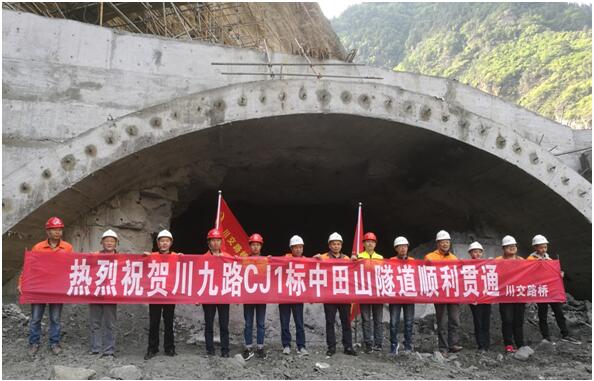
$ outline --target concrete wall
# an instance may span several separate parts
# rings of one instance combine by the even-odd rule
[[[18,158],[25,157],[42,158],[57,145],[67,141],[110,119],[115,118],[192,93],[236,83],[266,79],[266,76],[230,76],[220,74],[225,71],[268,72],[266,67],[211,66],[211,62],[266,62],[264,54],[258,51],[213,45],[196,41],[188,42],[134,34],[119,33],[114,30],[68,20],[56,19],[3,10],[3,168],[5,177],[19,168],[22,163]],[[566,152],[583,145],[581,135],[577,135],[570,129],[505,101],[454,81],[408,73],[399,73],[371,67],[315,67],[320,74],[382,77],[382,80],[364,79],[368,83],[376,82],[444,99],[450,104],[484,116],[497,123],[512,126],[522,136],[541,145],[546,150],[554,148],[554,152]],[[272,54],[271,62],[305,63],[304,58],[283,54]],[[575,170],[579,169],[579,155],[564,155],[559,158]],[[312,73],[308,67],[283,67],[285,73]]]

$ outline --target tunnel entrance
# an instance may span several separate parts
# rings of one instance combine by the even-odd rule
[[[411,242],[411,248],[432,241],[436,231],[441,229],[497,239],[507,234],[513,234],[520,243],[520,253],[525,256],[531,252],[530,241],[534,234],[544,234],[555,244],[553,252],[566,260],[561,263],[566,273],[566,288],[577,295],[590,296],[590,255],[591,247],[590,224],[575,210],[553,192],[517,167],[462,142],[418,128],[375,119],[342,115],[302,115],[289,117],[255,120],[213,128],[203,132],[196,146],[197,158],[194,165],[203,169],[208,161],[208,172],[215,180],[208,183],[195,176],[191,181],[198,182],[181,192],[183,200],[175,209],[171,227],[176,237],[176,248],[185,253],[206,251],[205,233],[214,225],[217,190],[222,189],[226,200],[248,234],[259,232],[265,237],[265,254],[282,255],[288,251],[288,240],[294,234],[302,235],[306,243],[305,255],[309,256],[327,249],[327,236],[335,230],[344,236],[344,253],[350,253],[355,225],[357,202],[363,202],[365,231],[374,231],[379,237],[377,251],[387,257],[393,256],[392,242],[397,235],[405,235]]]

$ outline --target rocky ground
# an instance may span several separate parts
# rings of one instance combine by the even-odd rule
[[[277,321],[269,320],[266,339],[268,356],[266,360],[252,359],[246,363],[233,357],[242,351],[241,325],[236,320],[232,325],[231,358],[209,357],[205,354],[203,335],[202,319],[188,318],[188,311],[201,310],[193,306],[184,306],[176,319],[176,345],[178,356],[171,358],[161,354],[148,361],[143,360],[148,331],[148,313],[146,305],[134,305],[120,306],[118,313],[118,330],[116,359],[88,355],[87,305],[66,305],[62,316],[63,328],[63,353],[55,357],[44,344],[34,359],[27,355],[27,343],[29,307],[15,305],[5,298],[3,308],[2,379],[40,379],[69,377],[101,379],[119,378],[130,379],[383,379],[591,379],[592,361],[591,326],[591,303],[570,299],[565,308],[569,326],[583,343],[577,345],[554,339],[555,344],[541,343],[535,305],[528,305],[525,333],[528,344],[535,352],[524,362],[511,355],[503,355],[500,324],[497,306],[492,311],[492,350],[483,356],[475,350],[471,315],[468,308],[463,308],[462,351],[444,358],[437,353],[433,313],[416,320],[414,341],[416,352],[411,355],[392,358],[386,353],[361,354],[355,358],[339,353],[331,358],[326,358],[323,319],[305,319],[315,322],[306,326],[307,342],[311,355],[304,357],[282,355]],[[559,334],[551,314],[549,318],[553,335]],[[386,325],[384,349],[389,348]],[[47,314],[43,326],[47,329]],[[240,306],[235,306],[235,312],[240,311]],[[45,332],[42,340],[47,343]]]

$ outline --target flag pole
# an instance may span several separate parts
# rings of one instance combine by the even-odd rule
[[[216,216],[215,228],[218,229],[219,229],[220,221],[221,201],[222,196],[222,192],[220,189],[218,192],[217,215]]]
[[[357,242],[356,247],[356,255],[361,252],[360,247],[361,243],[359,239],[358,238],[360,237],[361,233],[360,228],[361,230],[361,224],[362,202],[358,202],[358,214],[357,221],[356,238]],[[353,348],[356,343],[358,343],[358,337],[357,339],[359,317],[358,314],[355,316],[354,333],[354,339]],[[352,305],[351,308],[352,310]]]

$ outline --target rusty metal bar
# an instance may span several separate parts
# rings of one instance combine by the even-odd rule
[[[312,77],[316,77],[321,78],[325,77],[332,78],[339,78],[362,79],[368,79],[383,80],[383,77],[361,76],[352,76],[338,75],[318,74],[320,75],[312,74],[288,73],[283,73],[282,76],[289,76]],[[257,73],[235,72],[222,72],[221,75],[260,75],[269,76],[271,73]]]

